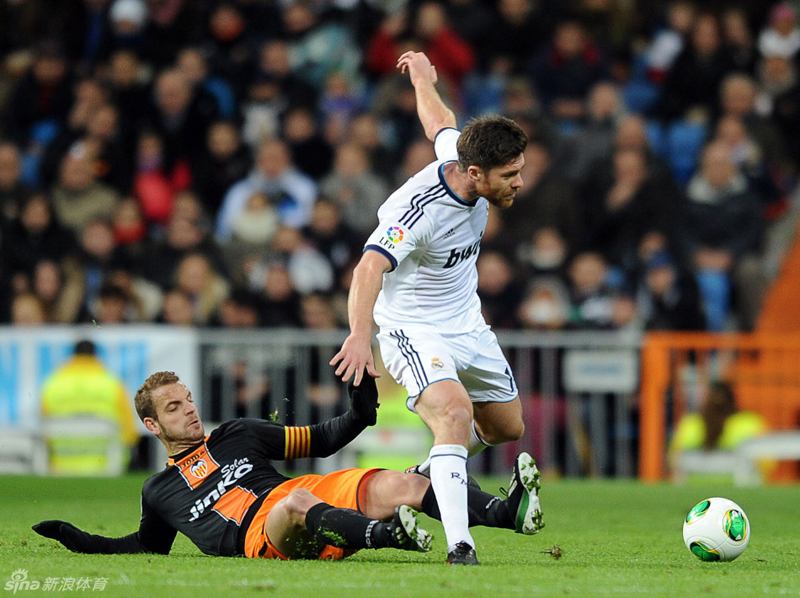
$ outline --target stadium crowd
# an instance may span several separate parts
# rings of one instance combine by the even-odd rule
[[[346,296],[352,269],[377,222],[376,209],[405,180],[435,158],[417,118],[413,88],[394,66],[405,49],[425,50],[439,73],[439,88],[464,123],[471,116],[495,111],[515,119],[529,135],[523,187],[512,209],[491,212],[479,262],[479,290],[487,320],[495,329],[590,329],[747,330],[753,326],[780,252],[790,238],[794,184],[800,161],[800,81],[797,76],[800,36],[794,4],[628,0],[1,0],[0,13],[0,321],[14,324],[159,322],[185,326],[334,328],[346,325]]]

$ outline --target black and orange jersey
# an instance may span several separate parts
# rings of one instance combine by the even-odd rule
[[[166,469],[147,480],[142,489],[142,515],[137,537],[143,551],[168,554],[178,531],[184,534],[203,552],[210,555],[231,556],[242,554],[246,528],[263,500],[271,490],[288,479],[276,470],[270,461],[277,460],[329,456],[352,440],[367,425],[351,410],[342,416],[321,424],[302,427],[287,427],[272,421],[248,419],[236,420],[223,424],[206,437],[201,444],[169,459]]]

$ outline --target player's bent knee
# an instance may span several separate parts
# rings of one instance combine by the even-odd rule
[[[304,525],[306,515],[309,509],[322,501],[307,490],[303,489],[296,489],[292,491],[281,501],[281,505],[289,519],[296,525]]]
[[[521,439],[525,431],[524,423],[520,420],[509,423],[502,428],[481,429],[480,433],[482,438],[487,444],[494,445],[515,441]]]

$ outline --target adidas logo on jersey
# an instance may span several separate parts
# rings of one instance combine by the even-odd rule
[[[450,230],[446,232],[443,238],[444,239],[446,239],[454,235],[455,233],[455,231],[452,227]]]

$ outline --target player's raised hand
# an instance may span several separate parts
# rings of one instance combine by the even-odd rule
[[[419,82],[428,82],[435,85],[438,79],[435,67],[432,65],[428,57],[422,52],[407,51],[398,58],[397,68],[403,73],[408,73],[410,77],[412,84],[416,86]]]
[[[356,384],[355,378],[348,383],[348,393],[350,397],[351,407],[369,426],[375,425],[377,420],[377,410],[379,406],[378,399],[378,392],[375,380],[372,376],[363,374],[363,371],[360,384]]]
[[[370,377],[377,378],[381,376],[376,370],[369,337],[365,339],[350,334],[343,344],[341,349],[328,364],[332,366],[338,366],[335,371],[335,375],[341,378],[343,382],[347,382],[354,376],[354,382],[356,386],[360,385],[365,368]]]
[[[41,535],[58,541],[71,551],[81,553],[96,553],[98,549],[92,535],[85,532],[68,522],[59,520],[46,520],[32,526],[33,531]]]

